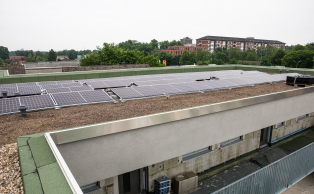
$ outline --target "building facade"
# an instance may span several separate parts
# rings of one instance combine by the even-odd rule
[[[202,47],[206,47],[210,52],[215,52],[213,51],[217,48],[238,48],[242,50],[243,51],[245,51],[249,49],[256,49],[259,47],[268,46],[266,45],[271,45],[277,48],[283,48],[285,45],[285,43],[280,41],[275,40],[271,40],[255,39],[254,37],[240,38],[232,37],[212,36],[204,36],[204,37],[197,39],[196,40],[196,46]]]
[[[190,53],[193,52],[197,53],[199,49],[203,50],[207,50],[206,49],[205,47],[200,47],[184,46],[170,46],[169,45],[168,50],[159,50],[159,52],[165,52],[174,56],[178,55],[182,55],[184,51],[186,51]]]

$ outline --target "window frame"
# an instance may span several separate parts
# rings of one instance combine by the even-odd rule
[[[297,116],[297,120],[298,122],[306,119],[309,118],[309,114],[304,114],[306,115],[302,115],[298,117]]]
[[[236,144],[242,142],[244,137],[242,136],[244,135],[240,136],[239,136],[235,138],[230,139],[226,141],[220,143],[220,149],[222,149]]]
[[[212,147],[213,148],[212,146],[209,146],[198,150],[196,150],[192,152],[182,155],[182,162],[185,162],[199,157],[212,152],[213,151]]]

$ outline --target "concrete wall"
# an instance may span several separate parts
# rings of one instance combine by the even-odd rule
[[[66,67],[77,66],[79,65],[79,61],[48,61],[46,62],[25,62],[22,64],[26,67],[24,68],[34,68],[51,67]]]
[[[25,74],[25,70],[24,66],[20,65],[12,65],[8,66],[0,66],[0,70],[8,70],[10,75],[19,74]]]
[[[158,163],[148,166],[149,172],[149,178],[148,176],[149,184],[149,190],[152,191],[154,190],[154,180],[162,176],[166,176],[172,178],[183,173],[191,171],[197,173],[201,172],[215,166],[232,159],[259,148],[260,138],[260,130],[247,134],[243,136],[243,141],[234,144],[224,148],[220,148],[220,144],[210,145],[207,146],[212,146],[212,152],[202,156],[183,162],[182,161],[182,156],[177,157]]]
[[[314,93],[310,93],[283,99],[230,110],[206,115],[153,126],[146,127],[118,133],[70,143],[58,145],[58,148],[80,186],[115,176],[180,156],[187,153],[237,137],[246,134],[250,133],[286,120],[300,116],[314,111],[314,107],[308,105],[314,103]]]
[[[273,141],[288,135],[303,128],[307,128],[314,125],[314,113],[310,113],[308,118],[298,121],[297,118],[294,118],[284,121],[285,126],[277,128],[279,127],[276,125],[273,126],[271,141]]]

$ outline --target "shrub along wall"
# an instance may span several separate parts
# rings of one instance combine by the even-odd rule
[[[253,70],[270,73],[279,73],[280,68],[263,66],[234,65],[219,65],[215,66],[208,66],[174,67],[143,68],[141,69],[131,69],[109,70],[98,71],[70,72],[43,74],[20,75],[16,75],[0,77],[0,84],[20,83],[31,82],[53,81],[66,80],[93,79],[98,78],[120,77],[125,76],[146,75],[155,74],[178,73],[193,72],[210,71],[231,70],[236,70],[253,71]],[[282,69],[285,74],[285,70],[289,70],[289,73],[296,73],[314,75],[314,69],[302,69],[286,68]]]
[[[81,71],[86,71],[101,70],[105,70],[122,69],[144,68],[148,68],[151,67],[147,64],[130,64],[128,65],[103,65],[91,66],[87,66],[69,67],[62,67],[62,72],[66,72]]]

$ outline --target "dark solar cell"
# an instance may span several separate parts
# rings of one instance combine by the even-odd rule
[[[152,80],[154,81],[150,81],[153,85],[166,84],[168,84],[170,80]]]
[[[60,88],[64,87],[60,84],[56,84],[52,85],[42,85],[41,88],[44,89],[51,89]]]
[[[56,81],[56,84],[61,84],[72,83],[76,83],[72,80],[63,80],[61,81]]]
[[[190,85],[186,83],[181,83],[177,84],[170,84],[170,85],[184,93],[189,93],[197,92],[201,91],[197,88]]]
[[[61,93],[70,92],[72,91],[68,88],[49,88],[48,90],[47,88],[47,93],[52,93],[50,94],[57,93]]]
[[[148,86],[153,85],[151,82],[147,81],[137,81],[134,83],[138,86]]]
[[[51,94],[52,96],[55,100],[57,104],[57,105],[61,106],[76,105],[86,103],[86,102],[81,95],[77,92],[72,92],[70,93],[63,93]]]
[[[126,83],[123,83],[118,80],[113,80],[109,81],[103,81],[104,83],[108,85],[108,87],[125,87],[126,85]]]
[[[19,112],[18,107],[19,109],[20,101],[19,103],[19,98],[4,98],[0,99],[0,115],[5,114],[13,113],[18,112]]]
[[[2,84],[1,83],[0,88],[15,88],[18,86],[15,84]]]
[[[130,86],[132,84],[130,83],[135,83],[135,80],[133,79],[128,79],[124,80],[119,80],[120,83],[126,86]]]
[[[90,90],[88,91],[95,90],[89,86],[80,86],[78,87],[70,87],[70,89],[72,92],[79,91],[87,91]]]
[[[140,93],[133,89],[133,87],[127,87],[123,88],[112,88],[112,91],[122,99],[128,99],[139,98],[143,97]]]
[[[208,85],[210,88],[210,90],[220,90],[236,87],[236,84],[233,83],[228,81],[229,80],[212,80],[208,81],[204,81],[204,84]]]
[[[215,89],[213,89],[209,86],[210,85],[203,83],[207,81],[201,81],[199,82],[194,82],[188,83],[189,86],[195,88],[196,90],[203,91],[210,91]]]
[[[28,83],[17,83],[17,86],[20,87],[34,87],[38,86],[36,82],[30,82]]]
[[[141,94],[145,97],[158,96],[164,95],[163,93],[155,89],[154,86],[139,86],[137,87],[133,87],[134,89],[135,90]]]
[[[18,92],[17,87],[16,88],[10,87],[12,88],[0,88],[0,97],[2,97],[2,91],[6,91],[7,93],[7,95],[8,97],[15,96],[15,93]]]
[[[47,81],[45,82],[38,82],[38,85],[43,85],[41,86],[46,85],[53,85],[57,84],[56,81]]]
[[[111,102],[113,101],[111,97],[105,92],[102,90],[95,90],[91,91],[85,91],[79,92],[88,103],[99,102]]]
[[[82,86],[82,84],[78,82],[74,82],[72,83],[68,83],[60,84],[64,87],[77,87]]]
[[[36,110],[43,109],[52,108],[56,105],[54,105],[53,101],[49,95],[38,95],[34,96],[20,97],[20,101],[22,105],[23,103],[27,108],[27,110]]]
[[[38,86],[34,86],[32,87],[18,87],[18,91],[20,95],[27,95],[40,94],[41,92],[41,88]]]
[[[101,88],[108,88],[108,85],[101,81],[96,81],[98,82],[86,82],[86,84],[91,86],[91,87],[96,89]]]
[[[182,93],[181,91],[177,89],[170,85],[166,85],[167,84],[163,85],[154,85],[154,88],[163,93],[167,95],[168,94],[177,94]]]

